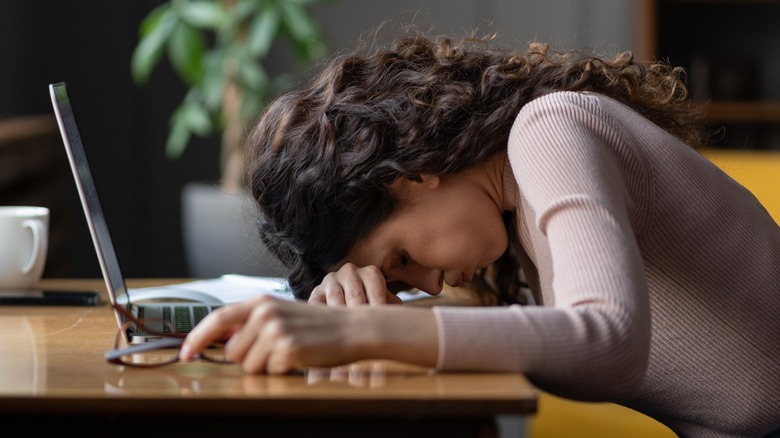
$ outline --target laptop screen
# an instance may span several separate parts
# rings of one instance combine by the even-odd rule
[[[113,245],[106,220],[99,200],[97,191],[82,142],[66,87],[65,82],[49,85],[52,102],[67,154],[90,231],[102,272],[112,304],[117,301],[117,297],[126,295],[126,286]]]

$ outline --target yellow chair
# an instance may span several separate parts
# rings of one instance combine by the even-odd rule
[[[661,423],[634,410],[613,403],[598,403],[578,402],[558,397],[542,392],[539,397],[537,414],[529,419],[527,423],[527,438],[555,438],[566,437],[589,438],[676,438],[677,435]]]
[[[591,403],[577,402],[561,398],[542,392],[539,399],[538,414],[527,421],[527,437],[532,438],[556,438],[560,437],[597,438],[623,437],[642,438],[672,438],[677,436],[670,429],[653,419],[630,409],[611,403]],[[776,221],[780,224],[780,151],[720,150],[703,150],[704,155],[728,174],[743,185],[755,195]]]
[[[770,151],[713,149],[702,151],[704,155],[742,185],[752,192],[765,207],[775,220],[780,224],[780,151]]]

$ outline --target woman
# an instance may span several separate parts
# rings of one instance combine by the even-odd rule
[[[267,110],[248,137],[249,182],[265,221],[261,230],[265,242],[291,270],[289,282],[297,296],[320,306],[262,298],[225,308],[204,320],[187,339],[181,354],[186,360],[216,339],[230,336],[226,352],[249,372],[283,373],[299,367],[338,365],[361,359],[392,359],[448,370],[513,370],[525,373],[538,388],[569,398],[620,403],[660,420],[682,436],[762,436],[780,428],[780,229],[754,197],[695,151],[706,139],[698,117],[689,106],[680,70],[660,63],[644,67],[625,53],[612,59],[553,52],[536,43],[525,53],[510,52],[471,38],[461,42],[412,36],[397,39],[392,48],[345,55],[331,61],[308,88],[281,96]],[[413,308],[380,305],[400,302],[390,291],[411,286],[436,295],[445,284],[478,288],[487,302],[502,306]],[[536,305],[527,305],[521,286],[528,283]]]

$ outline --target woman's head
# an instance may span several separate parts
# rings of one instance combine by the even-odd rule
[[[494,48],[490,42],[471,38],[456,42],[449,38],[428,39],[418,35],[397,38],[390,48],[373,49],[370,53],[353,52],[332,59],[307,88],[285,94],[270,105],[247,138],[247,179],[262,214],[261,235],[266,245],[290,268],[290,283],[297,296],[306,297],[328,271],[339,265],[358,241],[366,237],[395,211],[398,202],[390,186],[400,178],[419,180],[422,175],[447,176],[481,165],[505,150],[509,131],[519,109],[531,99],[554,90],[593,90],[626,102],[678,136],[683,136],[690,113],[682,106],[686,94],[676,71],[659,65],[646,69],[625,55],[609,60],[575,54],[553,54],[544,45],[532,44],[523,53]]]

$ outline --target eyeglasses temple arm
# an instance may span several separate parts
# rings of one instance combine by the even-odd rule
[[[134,344],[125,348],[113,349],[105,353],[105,359],[108,361],[116,360],[126,355],[144,352],[159,349],[166,348],[177,347],[183,344],[184,340],[183,338],[163,338],[163,339],[145,342],[140,344]]]

